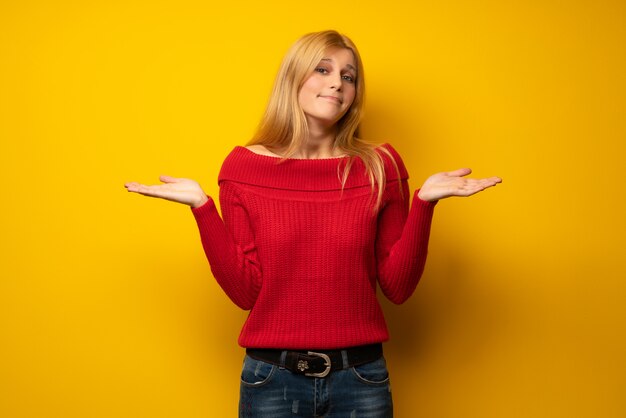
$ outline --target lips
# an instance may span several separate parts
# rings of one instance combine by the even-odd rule
[[[339,97],[333,96],[320,95],[319,97],[323,98],[336,103],[338,104],[342,104],[344,102]]]

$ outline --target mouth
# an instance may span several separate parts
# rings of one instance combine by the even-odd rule
[[[342,104],[344,102],[339,97],[333,96],[329,96],[321,95],[317,97],[319,97],[323,98],[338,104]]]

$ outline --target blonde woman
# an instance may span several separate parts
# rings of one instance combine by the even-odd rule
[[[401,304],[413,293],[424,268],[433,210],[438,200],[453,196],[469,196],[501,182],[500,178],[468,179],[469,169],[434,174],[410,198],[406,168],[392,145],[374,145],[357,137],[364,97],[363,65],[356,47],[350,39],[332,30],[304,35],[293,45],[282,62],[267,109],[256,134],[246,147],[236,146],[224,161],[219,175],[221,219],[212,200],[194,180],[162,176],[160,185],[125,184],[128,191],[190,205],[198,225],[203,247],[216,280],[234,303],[250,312],[239,337],[239,344],[247,349],[241,379],[239,417],[323,416],[328,417],[391,417],[393,413],[388,374],[381,344],[388,339],[388,332],[376,294],[377,284],[388,299]]]

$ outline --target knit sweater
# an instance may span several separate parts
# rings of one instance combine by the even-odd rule
[[[310,349],[335,349],[387,341],[388,333],[382,311],[376,296],[377,282],[386,297],[395,303],[402,303],[412,294],[424,269],[431,223],[435,202],[421,201],[416,192],[409,212],[408,174],[400,157],[390,145],[385,144],[397,163],[400,175],[387,155],[381,152],[385,162],[386,182],[382,203],[378,212],[371,210],[375,197],[362,160],[355,158],[342,190],[340,175],[350,157],[319,159],[286,159],[258,154],[237,145],[224,161],[218,179],[223,221],[211,197],[203,206],[192,209],[199,228],[202,244],[214,276],[229,298],[241,308],[250,311],[239,338],[239,345],[250,348]]]

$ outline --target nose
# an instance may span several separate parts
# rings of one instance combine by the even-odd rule
[[[337,91],[341,91],[342,87],[342,79],[341,75],[338,75],[331,80],[331,84],[330,87],[331,89],[335,89]]]

